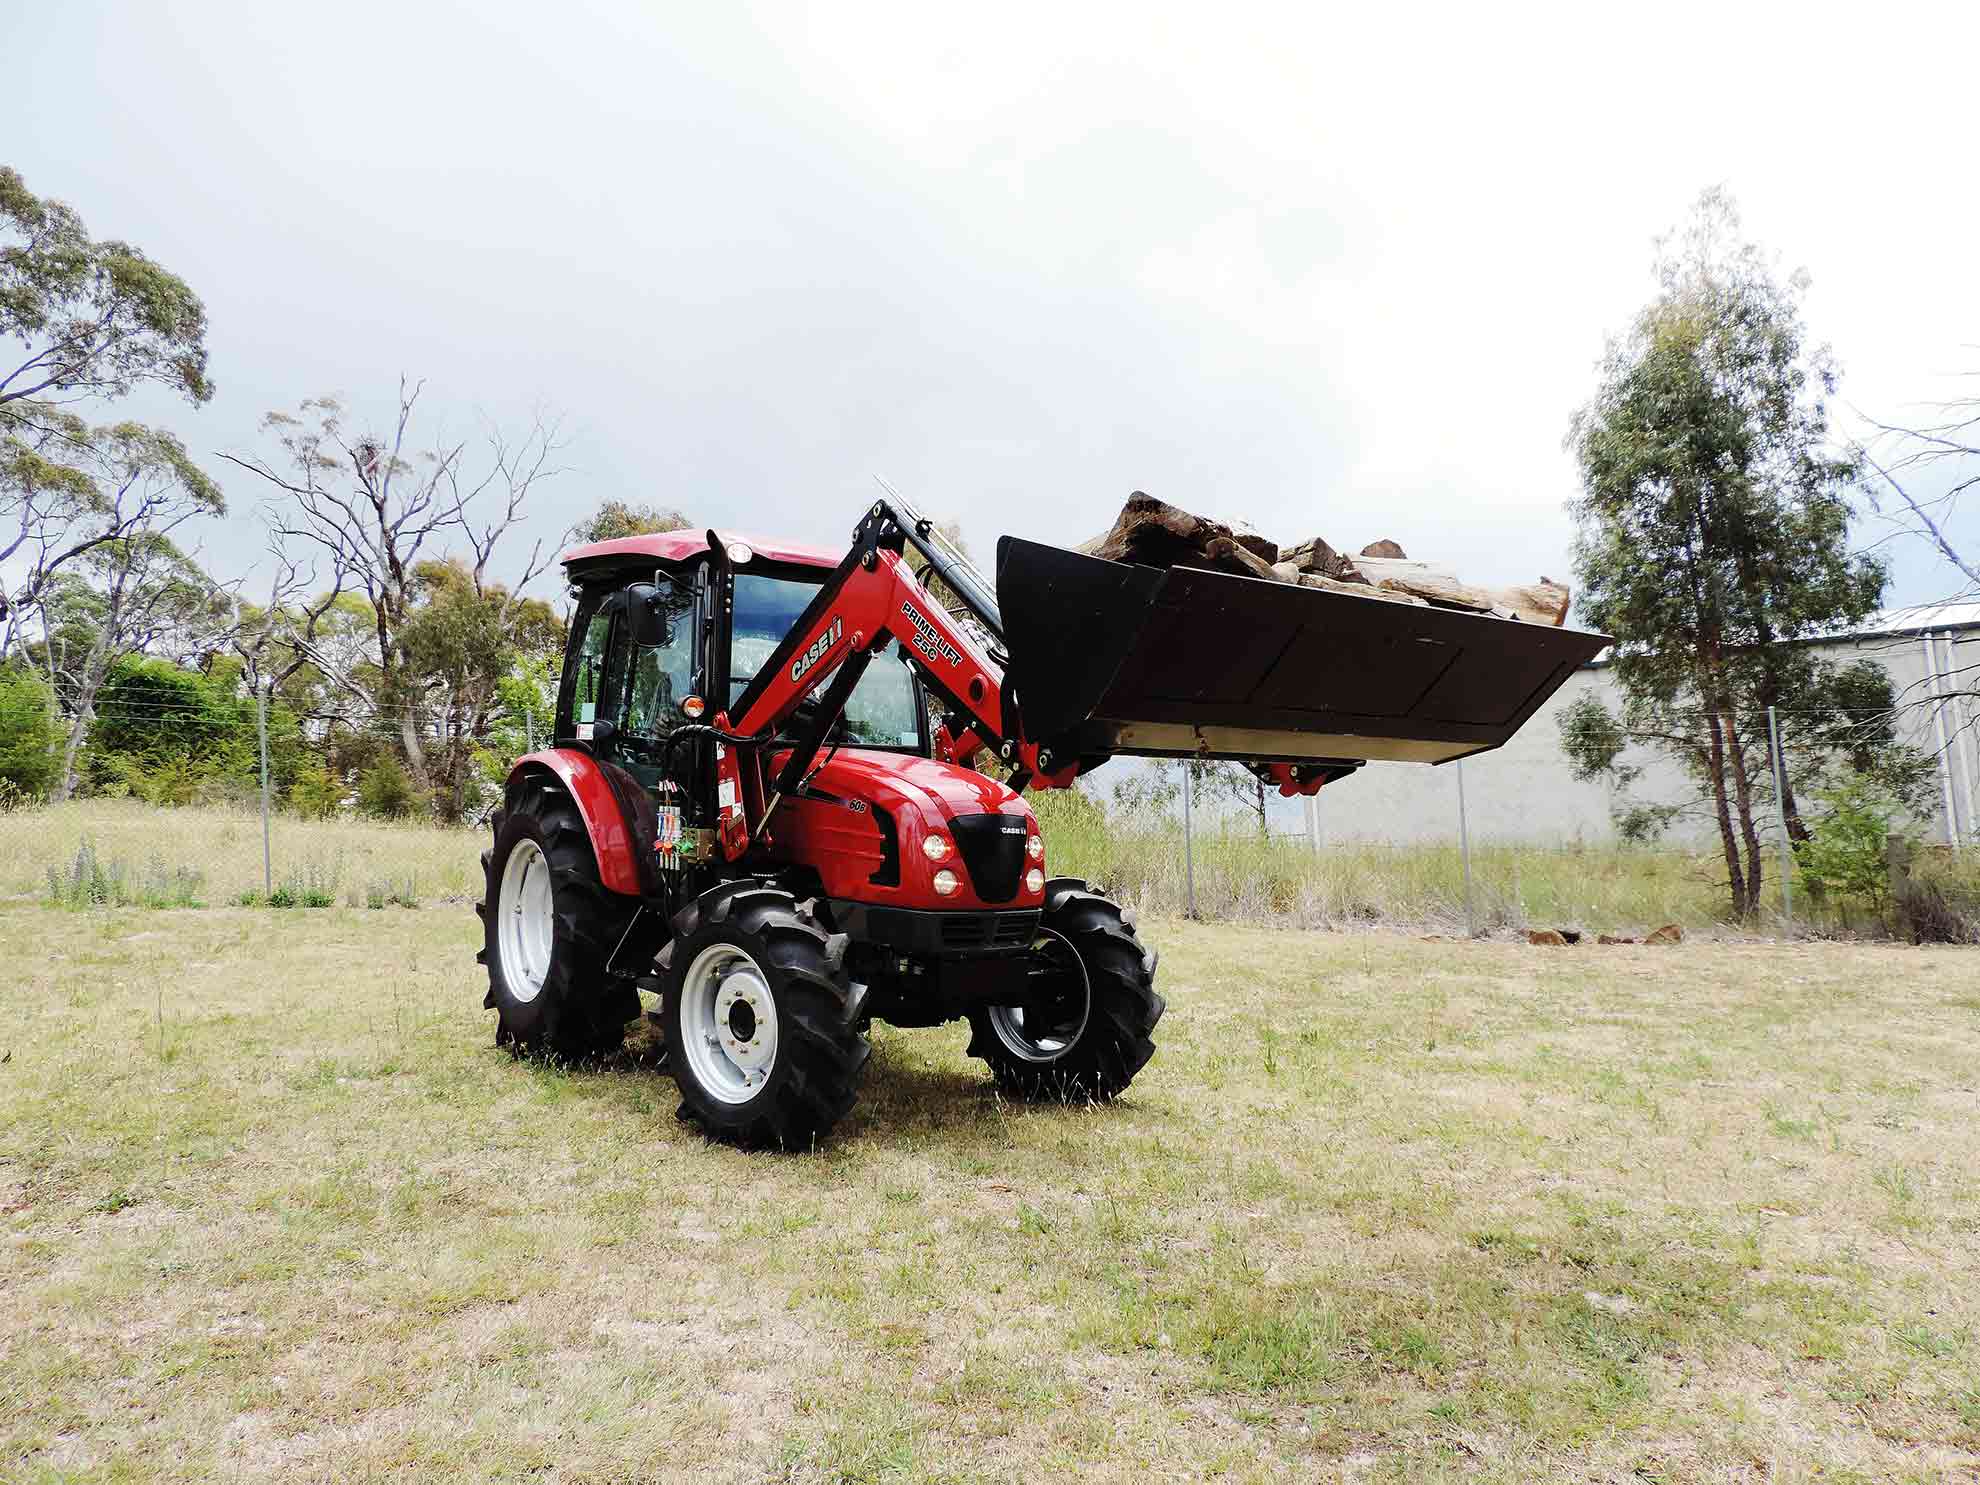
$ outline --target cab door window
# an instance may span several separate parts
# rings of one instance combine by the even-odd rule
[[[587,728],[599,718],[599,705],[605,694],[604,670],[612,626],[613,610],[605,605],[592,615],[587,624],[582,642],[572,662],[571,719],[576,726]]]
[[[692,587],[683,583],[662,582],[657,585],[666,632],[665,642],[657,646],[633,646],[627,673],[622,727],[628,734],[654,738],[687,720],[679,705],[690,693],[695,670],[697,626],[694,621]]]

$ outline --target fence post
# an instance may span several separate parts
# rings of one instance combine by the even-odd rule
[[[1192,919],[1197,917],[1193,873],[1193,787],[1191,761],[1184,760],[1184,804],[1187,916]]]
[[[1782,753],[1776,708],[1771,705],[1767,708],[1770,743],[1774,764],[1778,828],[1780,832],[1781,882],[1784,915],[1791,928],[1793,919],[1791,891],[1792,854],[1785,812],[1786,783],[1784,758]]]
[[[1465,906],[1468,937],[1475,939],[1478,935],[1473,900],[1472,877],[1468,841],[1468,823],[1463,768],[1463,761],[1460,757],[1455,763],[1458,791],[1461,855],[1463,874]]]
[[[267,708],[269,683],[264,677],[257,689],[257,715],[260,753],[261,807],[264,841],[264,899],[272,894],[272,855],[270,839],[270,780],[267,729]]]
[[[528,753],[534,751],[533,716],[533,709],[525,705],[524,712],[525,728],[524,747],[523,752]]]

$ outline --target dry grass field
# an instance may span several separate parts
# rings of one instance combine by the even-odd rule
[[[1572,950],[1148,922],[1170,1006],[1156,1060],[1115,1107],[1027,1109],[998,1101],[957,1030],[880,1032],[862,1102],[829,1146],[809,1156],[748,1156],[702,1142],[643,1048],[594,1070],[519,1063],[491,1045],[467,907],[58,911],[23,895],[0,903],[0,1474],[5,1481],[526,1479],[531,1481],[1538,1480],[1939,1481],[1980,1475],[1980,955],[1966,950],[1712,944]]]
[[[1462,863],[1456,846],[1332,846],[1316,852],[1302,839],[1264,839],[1238,821],[1196,833],[1194,864],[1197,908],[1202,917],[1301,927],[1363,927],[1376,923],[1459,932],[1466,922]],[[1480,844],[1473,852],[1473,915],[1481,931],[1567,926],[1635,934],[1671,921],[1693,930],[1716,931],[1724,908],[1723,869],[1713,857],[1635,847],[1541,848]],[[120,864],[134,887],[196,871],[200,901],[225,905],[263,887],[262,827],[258,813],[221,807],[160,809],[132,799],[78,800],[0,821],[0,830],[24,847],[0,852],[0,896],[45,894],[48,869],[67,870],[85,842],[104,861]],[[337,901],[357,906],[382,893],[428,902],[464,898],[480,890],[476,862],[484,833],[352,818],[313,822],[278,812],[272,823],[273,884],[325,888]],[[1121,899],[1152,915],[1184,915],[1187,879],[1182,833],[1176,822],[1120,821],[1111,826],[1064,795],[1047,793],[1033,799],[1047,833],[1052,870],[1104,880]]]

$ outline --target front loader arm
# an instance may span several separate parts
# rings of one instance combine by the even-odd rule
[[[807,738],[801,738],[775,785],[781,794],[795,789],[871,659],[896,639],[932,691],[970,721],[965,731],[1047,783],[1060,783],[1059,775],[1048,776],[1016,725],[1015,707],[1006,691],[1003,669],[921,584],[898,550],[871,541],[857,547],[829,578],[736,703],[729,722],[735,732],[752,737],[775,737],[830,675]],[[1075,767],[1058,771],[1069,784]]]

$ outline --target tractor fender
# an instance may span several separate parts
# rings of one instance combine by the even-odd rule
[[[573,801],[584,824],[594,852],[602,884],[608,891],[634,896],[641,896],[641,882],[631,833],[618,800],[597,762],[581,751],[560,748],[539,751],[522,757],[513,766],[506,785],[509,793],[546,774],[554,778]]]

